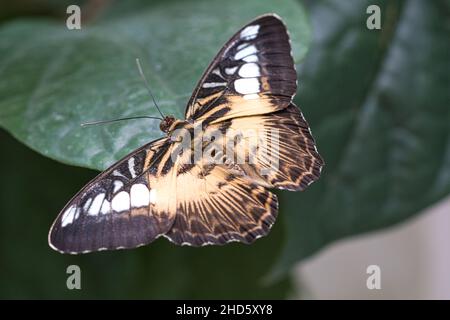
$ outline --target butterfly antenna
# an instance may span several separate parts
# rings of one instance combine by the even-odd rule
[[[136,63],[140,74],[143,80],[150,95],[153,101],[153,102],[161,116],[164,118],[165,117],[161,111],[151,91],[150,86],[143,72],[143,70],[141,66],[139,58],[136,58]]]
[[[81,124],[82,127],[94,125],[111,123],[120,121],[125,120],[141,119],[145,118],[152,119],[162,120],[162,119],[158,117],[146,116],[135,116],[131,117],[128,117],[115,119],[109,120],[101,120],[97,121],[87,122]]]

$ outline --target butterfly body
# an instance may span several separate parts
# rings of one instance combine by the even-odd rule
[[[176,120],[173,116],[167,116],[163,118],[160,123],[160,130],[165,133],[168,133],[172,125]]]
[[[268,190],[275,188],[296,191],[303,190],[319,177],[323,164],[308,125],[301,112],[292,102],[297,86],[297,78],[286,28],[280,18],[271,13],[257,18],[239,30],[223,47],[206,70],[187,105],[184,119],[176,119],[172,116],[164,117],[159,126],[165,136],[139,148],[96,177],[71,199],[58,216],[49,232],[49,245],[57,251],[74,254],[94,251],[132,248],[147,244],[162,236],[179,245],[203,246],[213,244],[224,244],[234,241],[250,243],[267,234],[275,221],[278,211],[277,196]]]

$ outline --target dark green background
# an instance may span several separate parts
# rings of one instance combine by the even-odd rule
[[[27,103],[27,84],[35,75],[26,66],[35,66],[47,43],[36,49],[20,53],[22,58],[12,57],[18,47],[31,39],[50,39],[41,33],[49,20],[64,24],[66,2],[40,1],[0,8],[0,125],[8,130],[0,131],[0,236],[0,298],[286,298],[294,293],[288,272],[293,265],[336,239],[392,225],[402,221],[447,195],[450,191],[449,26],[449,1],[335,1],[268,1],[262,5],[252,1],[224,4],[223,12],[242,12],[228,23],[219,13],[214,21],[214,12],[221,9],[218,1],[150,2],[132,1],[101,8],[88,24],[98,35],[98,46],[81,48],[86,68],[103,73],[102,65],[90,64],[101,54],[110,54],[119,72],[136,74],[121,57],[132,56],[137,52],[109,52],[102,43],[101,27],[118,22],[117,17],[129,17],[131,26],[148,14],[178,39],[178,35],[196,34],[195,24],[185,28],[171,26],[172,20],[165,13],[178,12],[203,26],[227,24],[230,31],[271,5],[288,16],[288,24],[295,32],[293,38],[305,42],[293,44],[300,84],[296,100],[308,120],[327,165],[320,180],[303,193],[280,192],[280,217],[269,235],[250,246],[235,244],[197,249],[176,247],[162,240],[135,250],[75,256],[60,255],[48,248],[46,236],[53,219],[69,198],[97,172],[65,165],[38,154],[16,140],[11,135],[41,153],[58,160],[92,168],[103,168],[109,160],[89,157],[85,153],[70,162],[71,153],[63,148],[51,148],[62,143],[77,143],[75,134],[69,142],[50,135],[57,111],[44,101]],[[91,104],[90,88],[104,94],[91,107],[92,116],[98,116],[98,106],[103,102],[102,118],[124,115],[117,104],[126,101],[128,110],[146,111],[150,104],[139,99],[127,100],[139,83],[91,82],[86,77],[86,92],[71,92],[70,82],[55,88],[59,81],[66,81],[63,76],[52,79],[44,89],[63,107],[77,102],[81,105]],[[78,139],[89,152],[91,135],[102,132],[102,143],[116,151],[109,156],[114,159],[142,140],[158,134],[153,124],[146,133],[147,122],[87,132]],[[181,107],[186,92],[209,62],[205,61],[229,35],[225,33],[206,36],[200,45],[208,49],[193,60],[193,74],[178,76],[169,87],[181,96],[172,98],[162,89],[161,96],[180,100]],[[181,61],[192,58],[175,47],[197,49],[192,43],[157,43],[159,35],[150,33],[142,41],[156,40],[151,45],[160,46],[161,56],[179,54]],[[82,290],[67,291],[65,270],[70,263],[80,265],[82,272]],[[368,4],[378,4],[382,11],[382,30],[370,31],[365,26]],[[59,129],[74,128],[84,116],[75,108],[58,123]],[[142,131],[141,136],[122,147],[117,135],[133,126]],[[57,37],[51,40],[56,52],[65,39]],[[54,74],[72,66],[66,61],[53,70]],[[179,115],[183,109],[176,104],[166,107]],[[123,87],[124,101],[116,94],[116,86]],[[160,60],[149,60],[146,65],[152,69]],[[307,13],[309,20],[299,16],[297,26],[294,15]],[[123,39],[116,37],[119,45]]]

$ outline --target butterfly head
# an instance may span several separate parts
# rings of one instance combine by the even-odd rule
[[[176,119],[172,116],[165,116],[161,121],[160,126],[160,130],[164,132],[164,133],[168,133],[172,125],[175,121]]]

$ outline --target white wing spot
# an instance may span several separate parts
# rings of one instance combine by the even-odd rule
[[[131,204],[132,207],[139,207],[148,206],[150,201],[150,194],[148,188],[143,184],[134,184],[131,188],[130,192]]]
[[[238,67],[236,66],[237,67],[233,67],[225,68],[225,73],[228,75],[233,75],[236,71]]]
[[[246,62],[257,62],[258,60],[258,59],[257,55],[250,55],[248,56],[243,58],[242,60]]]
[[[89,198],[85,203],[83,207],[83,210],[86,211],[88,210],[92,201],[92,198]]]
[[[113,173],[113,175],[121,177],[126,178],[124,175],[117,170],[114,170]]]
[[[67,225],[72,223],[74,219],[77,208],[76,206],[70,206],[70,207],[66,209],[66,210],[63,214],[61,221],[61,226],[64,227]]]
[[[129,210],[130,206],[130,197],[128,193],[124,191],[121,191],[112,199],[111,206],[114,211],[119,212]]]
[[[73,218],[74,221],[78,219],[79,215],[81,210],[78,208],[75,213],[74,220]]]
[[[223,79],[223,77],[221,73],[219,68],[217,68],[213,70],[212,73],[212,74],[216,74],[217,75]]]
[[[99,193],[94,199],[88,211],[88,215],[90,215],[94,216],[98,215],[102,205],[103,201],[105,197],[105,193]]]
[[[128,168],[132,178],[136,177],[136,173],[134,168],[135,162],[135,161],[134,157],[130,157],[132,158],[129,158],[128,163]]]
[[[238,45],[236,49],[239,50],[249,45],[248,43],[243,43],[239,45]]]
[[[235,56],[234,57],[235,60],[239,60],[250,55],[252,55],[257,52],[257,48],[253,45],[250,45],[236,52]]]
[[[205,83],[201,86],[204,88],[212,88],[217,87],[226,86],[227,83],[225,82],[208,82],[210,83]]]
[[[114,186],[113,193],[117,192],[123,185],[122,181],[118,180],[117,180],[113,182]]]
[[[260,84],[257,78],[246,78],[242,79],[239,79],[234,81],[234,85],[235,89],[238,93],[245,94],[250,94],[257,93],[259,92]]]
[[[111,205],[109,201],[107,200],[105,200],[102,205],[100,211],[103,214],[107,214],[109,213],[111,209]]]
[[[259,66],[255,63],[244,63],[239,70],[239,76],[246,78],[257,77],[261,76],[260,75],[260,71]]]
[[[250,25],[252,26],[248,26],[242,30],[240,34],[240,38],[246,40],[251,40],[255,38],[256,38],[257,35],[260,28],[260,26],[258,25]]]
[[[155,204],[157,199],[157,196],[156,189],[151,189],[150,192],[150,201],[148,201],[152,204]]]

